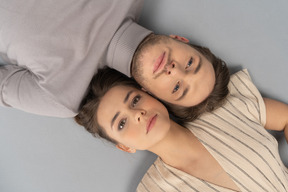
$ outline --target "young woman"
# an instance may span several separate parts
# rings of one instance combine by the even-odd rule
[[[288,190],[288,170],[283,164],[279,156],[276,140],[264,128],[269,111],[265,112],[265,104],[260,94],[251,81],[248,73],[245,69],[233,75],[229,84],[230,93],[222,106],[212,112],[203,114],[193,122],[186,123],[184,127],[171,120],[167,110],[163,104],[148,94],[140,90],[136,83],[113,69],[103,69],[93,79],[90,86],[90,90],[83,102],[79,114],[75,117],[76,121],[94,135],[102,137],[112,142],[121,150],[133,153],[137,150],[148,150],[160,156],[149,169],[139,185],[137,191],[183,191],[187,192],[192,191],[270,191],[284,192]],[[288,108],[281,105],[282,113],[288,113]],[[282,122],[280,127],[288,125]],[[270,110],[269,106],[266,110]]]

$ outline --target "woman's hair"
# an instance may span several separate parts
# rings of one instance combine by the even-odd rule
[[[140,88],[138,84],[134,80],[129,78],[123,74],[111,68],[106,67],[97,71],[99,72],[94,76],[89,85],[88,90],[86,95],[83,99],[80,105],[79,113],[74,118],[76,122],[82,126],[84,126],[86,130],[96,137],[100,137],[105,139],[117,145],[117,141],[109,137],[103,128],[99,125],[98,120],[96,115],[98,110],[99,105],[104,95],[112,88],[116,86],[122,85],[131,87]]]
[[[205,112],[210,112],[221,106],[224,102],[229,92],[228,88],[228,84],[230,80],[230,75],[229,70],[225,62],[215,56],[208,48],[196,45],[190,44],[189,45],[194,48],[202,54],[212,63],[214,70],[216,79],[214,88],[210,95],[202,102],[196,106],[188,107],[179,106],[166,102],[162,100],[171,114],[183,122],[192,121],[198,117]],[[132,76],[140,81],[144,81],[144,77],[142,77],[142,70],[141,63],[135,63],[140,61],[142,53],[148,46],[154,45],[160,42],[167,41],[170,37],[163,35],[151,34],[145,38],[138,47],[135,53],[132,61],[131,68]]]
[[[230,80],[230,75],[229,70],[225,62],[215,56],[208,48],[190,44],[194,48],[204,55],[212,64],[215,72],[215,83],[214,88],[209,96],[203,101],[199,104],[195,106],[189,107],[178,106],[170,103],[164,102],[169,112],[181,121],[184,122],[190,122],[194,120],[202,114],[206,112],[210,112],[216,109],[224,104],[226,98],[229,93],[228,84]]]

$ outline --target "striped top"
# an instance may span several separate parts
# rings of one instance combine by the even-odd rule
[[[258,90],[252,82],[247,70],[242,70],[231,76],[229,87],[230,93],[225,104],[220,108],[211,113],[207,113],[203,115],[198,119],[186,125],[220,164],[242,192],[288,192],[288,170],[281,161],[278,150],[278,144],[275,138],[264,129],[266,118],[265,104]],[[212,191],[231,192],[232,190],[204,181],[166,164],[158,157],[144,176],[137,189],[138,192],[161,192],[165,191],[178,192],[203,191],[208,192]]]

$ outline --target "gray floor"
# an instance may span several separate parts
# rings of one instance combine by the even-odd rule
[[[75,124],[72,119],[63,119],[42,117],[25,113],[14,109],[0,108],[0,191],[7,192],[99,192],[134,192],[138,182],[155,157],[148,152],[138,152],[132,155],[117,150],[109,144],[94,138],[80,127]],[[288,60],[287,54],[288,46],[288,27],[287,23],[288,13],[288,1],[252,0],[235,1],[227,0],[216,1],[212,0],[181,0],[177,1],[169,0],[146,0],[140,23],[158,33],[183,35],[195,43],[209,47],[217,55],[225,60],[233,72],[244,67],[248,69],[255,83],[264,96],[268,96],[288,103],[288,88],[287,84]],[[282,136],[276,135],[279,140],[282,159],[288,164],[288,148]]]

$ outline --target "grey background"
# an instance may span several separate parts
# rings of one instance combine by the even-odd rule
[[[133,192],[145,171],[154,160],[155,156],[148,152],[138,152],[132,155],[120,151],[110,144],[93,137],[70,119],[64,119],[38,116],[7,108],[0,108],[0,192],[7,192],[124,192]],[[232,72],[244,68],[248,68],[254,82],[263,95],[288,103],[288,88],[287,84],[288,60],[288,26],[287,22],[288,14],[288,0],[244,0],[240,1],[226,0],[217,1],[213,0],[146,0],[140,20],[141,24],[157,33],[181,35],[188,38],[194,43],[209,47],[214,53],[226,61]],[[278,134],[276,136],[279,140],[281,157],[288,166],[288,148],[282,136]]]

